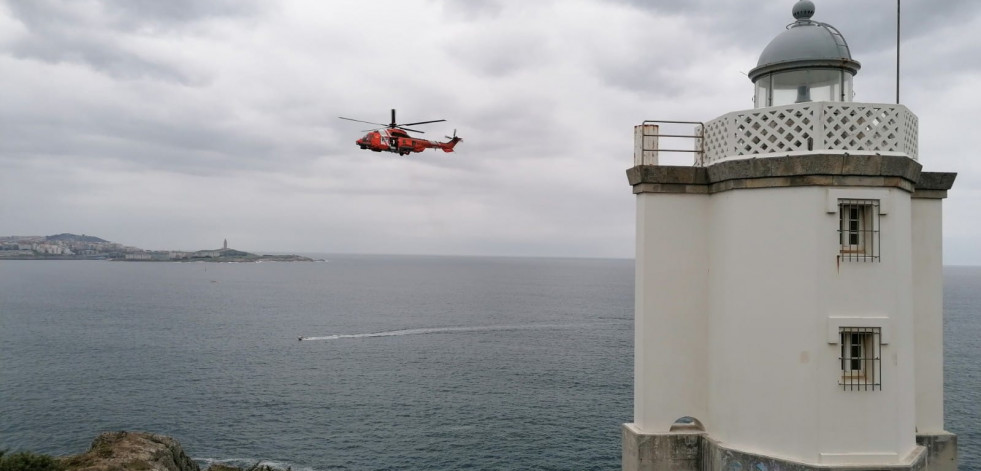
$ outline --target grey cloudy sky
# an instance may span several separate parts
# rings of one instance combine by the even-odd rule
[[[633,257],[634,201],[623,171],[632,164],[632,127],[645,119],[707,121],[731,111],[752,108],[752,86],[746,76],[766,44],[790,22],[793,0],[604,0],[280,0],[0,0],[0,235],[46,235],[63,232],[83,233],[149,249],[198,249],[216,247],[227,237],[232,247],[251,251]],[[981,113],[980,2],[908,0],[903,5],[902,102],[920,118],[920,161],[926,170],[960,173],[945,205],[945,262],[981,265],[981,173],[974,125]],[[855,80],[856,101],[893,103],[895,99],[895,1],[816,0],[816,19],[836,25],[863,66]],[[456,130],[465,140],[453,154],[432,151],[407,157],[361,151],[353,144],[365,128],[336,116],[383,122],[395,107],[401,122],[448,119],[425,127],[425,137],[439,138]]]

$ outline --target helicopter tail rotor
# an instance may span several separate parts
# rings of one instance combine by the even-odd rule
[[[463,140],[462,138],[456,136],[456,129],[454,129],[453,136],[444,136],[450,141],[443,143],[437,143],[438,147],[439,148],[448,153],[454,151],[455,145]]]

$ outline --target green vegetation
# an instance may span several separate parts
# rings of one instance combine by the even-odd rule
[[[30,452],[22,452],[8,453],[5,451],[0,451],[0,471],[62,471],[64,468],[55,458],[45,455],[38,454]]]

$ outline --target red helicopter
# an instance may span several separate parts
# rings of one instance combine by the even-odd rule
[[[445,152],[453,152],[454,146],[463,139],[456,137],[456,131],[454,130],[453,136],[445,136],[450,141],[444,142],[431,141],[412,137],[406,132],[425,133],[405,127],[446,121],[442,119],[437,120],[398,124],[395,117],[396,111],[391,109],[391,123],[387,124],[369,122],[343,117],[338,117],[341,119],[386,127],[379,129],[371,130],[363,137],[357,140],[356,144],[362,149],[369,149],[375,152],[390,152],[405,155],[415,152],[421,152],[429,148],[441,149]]]

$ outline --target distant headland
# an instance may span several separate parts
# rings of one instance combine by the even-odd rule
[[[100,260],[125,261],[188,262],[258,262],[262,261],[295,262],[323,261],[297,255],[260,255],[228,248],[227,238],[223,243],[222,248],[191,251],[178,251],[174,250],[152,251],[124,245],[92,236],[64,233],[50,236],[0,236],[0,260]]]

